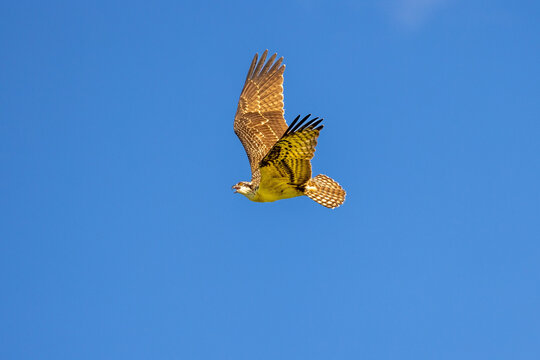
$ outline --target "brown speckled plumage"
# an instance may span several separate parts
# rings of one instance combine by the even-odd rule
[[[277,54],[272,55],[265,64],[268,52],[266,49],[259,61],[257,53],[250,66],[240,98],[234,124],[234,130],[244,147],[251,165],[252,181],[248,183],[252,190],[247,196],[254,201],[266,202],[298,196],[306,195],[320,204],[329,208],[335,208],[345,201],[345,192],[338,183],[322,174],[311,179],[311,164],[320,131],[323,127],[319,118],[309,119],[310,115],[300,119],[299,115],[288,128],[284,118],[283,101],[283,76],[285,65],[282,65],[283,57],[276,60]]]

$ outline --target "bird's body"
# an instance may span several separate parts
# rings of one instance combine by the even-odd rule
[[[305,195],[328,208],[335,208],[345,201],[345,192],[338,183],[322,174],[311,179],[311,160],[314,154],[318,136],[324,125],[319,125],[322,120],[317,118],[309,119],[310,115],[301,119],[298,115],[288,128],[284,118],[283,101],[283,74],[285,66],[281,65],[283,57],[274,62],[276,53],[265,63],[267,52],[266,50],[258,63],[258,55],[256,54],[250,67],[240,98],[234,124],[234,130],[243,144],[251,164],[252,176],[251,182],[240,182],[232,188],[255,202],[270,202]]]
[[[287,178],[272,178],[274,177],[265,178],[263,177],[260,182],[256,193],[254,197],[249,200],[260,202],[272,202],[278,200],[291,198],[304,195],[304,191],[302,189],[295,186],[289,186]]]

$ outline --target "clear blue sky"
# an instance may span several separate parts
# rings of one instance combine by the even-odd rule
[[[412,359],[540,359],[540,4],[536,1],[395,0],[334,2],[305,0],[280,2],[2,1],[0,13],[0,359]],[[332,212],[305,197],[265,204],[254,203],[231,191],[231,185],[251,177],[247,158],[231,127],[238,97],[253,54],[267,49],[285,57],[285,104],[287,120],[307,112],[326,119],[312,168],[336,178],[349,191],[345,205]]]

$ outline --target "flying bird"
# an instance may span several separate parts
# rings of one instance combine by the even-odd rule
[[[260,58],[255,54],[247,75],[240,97],[234,123],[234,130],[244,147],[251,166],[252,177],[250,182],[242,181],[231,187],[237,192],[256,202],[269,202],[306,195],[318,203],[328,208],[336,208],[345,202],[346,192],[337,182],[325,175],[318,175],[312,178],[311,164],[320,131],[324,127],[321,123],[323,119],[311,118],[311,114],[303,117],[297,116],[288,127],[284,118],[283,89],[283,74],[286,66],[282,64],[283,57],[276,60],[277,54],[272,55],[266,62],[268,51],[267,49]]]

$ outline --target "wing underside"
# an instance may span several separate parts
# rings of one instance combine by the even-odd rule
[[[258,170],[260,162],[272,147],[286,131],[287,127],[284,117],[283,102],[283,76],[285,65],[282,65],[283,57],[276,60],[277,54],[272,55],[266,62],[268,51],[266,50],[259,60],[257,53],[250,66],[240,98],[234,122],[234,130],[244,147],[250,162],[253,178],[258,177]]]

